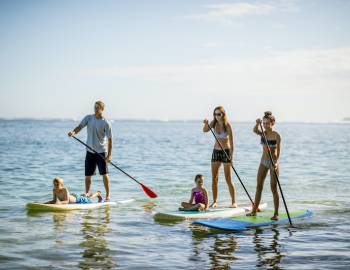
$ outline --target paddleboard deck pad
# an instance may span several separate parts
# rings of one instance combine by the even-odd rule
[[[286,213],[280,215],[278,221],[274,221],[270,219],[274,214],[271,212],[262,212],[257,214],[257,216],[246,216],[231,218],[220,219],[210,220],[202,220],[194,222],[193,224],[200,225],[215,229],[227,231],[242,231],[251,228],[280,224],[288,224],[289,222],[288,217]],[[290,216],[292,220],[309,218],[314,214],[309,210],[302,210],[300,211],[291,212]]]
[[[154,214],[154,219],[164,221],[172,221],[190,219],[210,219],[225,218],[244,215],[250,211],[251,211],[252,207],[248,205],[244,205],[236,208],[222,207],[224,208],[211,208],[206,211],[176,211],[162,212],[158,212]],[[267,203],[263,203],[259,205],[259,209],[263,210],[267,207]]]

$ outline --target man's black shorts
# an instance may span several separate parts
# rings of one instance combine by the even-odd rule
[[[98,154],[87,151],[86,155],[85,164],[85,176],[90,176],[94,175],[96,170],[96,166],[98,166],[99,171],[100,175],[103,175],[108,174],[108,170],[107,163],[100,155],[101,155],[104,157],[106,157],[106,153],[102,153]]]

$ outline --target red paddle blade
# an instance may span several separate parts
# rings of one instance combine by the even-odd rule
[[[141,183],[142,188],[147,195],[151,198],[156,198],[157,196],[157,194],[147,187],[142,184]]]

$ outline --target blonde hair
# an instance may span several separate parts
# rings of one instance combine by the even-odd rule
[[[223,106],[219,106],[215,108],[213,112],[213,116],[214,120],[212,126],[215,130],[216,124],[219,122],[216,119],[215,115],[215,111],[219,110],[222,114],[222,118],[223,122],[224,131],[227,132],[228,121],[228,117],[227,117],[225,109],[224,110]]]
[[[99,105],[100,106],[103,111],[105,107],[104,101],[103,103],[101,100],[100,100],[99,100],[95,102],[95,105]]]
[[[56,182],[61,184],[64,185],[64,180],[63,179],[59,177],[55,177],[53,180],[53,184],[54,183]]]

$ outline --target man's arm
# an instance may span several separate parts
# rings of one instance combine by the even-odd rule
[[[106,161],[109,162],[112,160],[112,147],[113,149],[112,144],[112,138],[109,138],[108,141],[108,150],[107,154]]]
[[[79,133],[88,123],[90,118],[90,115],[86,115],[88,116],[85,116],[79,125],[75,128],[74,129],[74,130],[69,132],[68,135],[69,137],[70,135],[70,137],[75,135]]]
[[[82,127],[80,126],[81,125],[77,126],[74,130],[69,132],[68,135],[69,137],[70,135],[70,137],[75,135],[79,133],[81,131]]]

